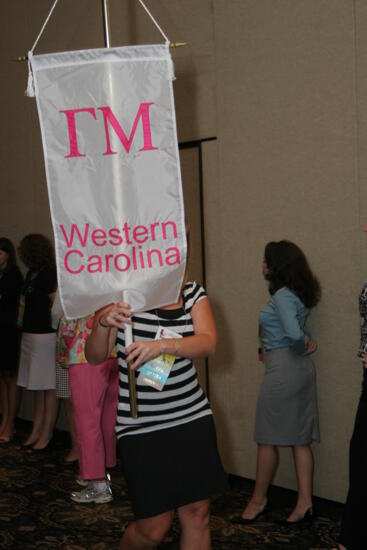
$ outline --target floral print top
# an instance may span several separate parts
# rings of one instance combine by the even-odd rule
[[[78,319],[67,319],[64,316],[60,321],[57,333],[56,361],[65,368],[69,367],[70,365],[77,364],[88,363],[84,353],[84,351],[86,342],[92,330],[94,319],[94,314]],[[110,358],[117,358],[117,353],[115,347],[110,354]]]
[[[85,344],[88,337],[92,330],[94,318],[94,314],[80,319],[67,319],[63,317],[60,322],[57,334],[57,362],[63,366],[66,367],[72,364],[79,364],[87,362],[84,352]]]

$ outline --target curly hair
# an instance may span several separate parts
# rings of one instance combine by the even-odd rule
[[[264,258],[269,272],[264,276],[269,282],[269,293],[273,294],[282,287],[286,287],[293,291],[308,308],[314,307],[319,301],[321,297],[321,288],[317,277],[312,273],[307,260],[304,254],[298,246],[291,242],[286,240],[282,240],[278,242],[269,242],[265,248]]]
[[[38,271],[45,267],[50,267],[55,268],[55,261],[54,250],[51,241],[45,236],[41,234],[29,234],[22,239],[18,249],[19,255],[22,261],[26,266],[26,267],[32,271]]]
[[[7,272],[11,269],[17,265],[15,249],[13,244],[8,238],[4,237],[0,237],[0,249],[8,254],[6,269],[5,267],[4,271]]]

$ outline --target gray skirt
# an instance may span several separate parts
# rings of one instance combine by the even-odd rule
[[[309,356],[300,356],[288,348],[283,348],[265,352],[265,371],[257,404],[254,435],[255,441],[260,444],[292,446],[309,444],[313,441],[319,441],[319,432],[316,387],[316,379],[314,366]]]

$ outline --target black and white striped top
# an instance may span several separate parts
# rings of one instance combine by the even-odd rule
[[[116,344],[119,364],[119,391],[116,432],[118,438],[127,435],[145,433],[175,426],[195,420],[204,416],[212,414],[209,403],[199,384],[195,367],[192,359],[177,357],[171,371],[164,388],[160,391],[148,385],[136,382],[138,414],[138,419],[131,418],[129,401],[127,368],[125,360],[125,351],[124,332],[119,330],[117,336]],[[134,341],[154,339],[159,328],[168,327],[184,337],[194,335],[191,313],[193,305],[201,299],[206,298],[206,291],[196,283],[190,282],[184,286],[182,307],[171,310],[158,309],[136,314],[133,318],[133,333]],[[135,371],[136,380],[140,372]]]

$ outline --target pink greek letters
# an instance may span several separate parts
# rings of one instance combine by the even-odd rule
[[[94,107],[60,110],[60,113],[64,114],[67,122],[67,130],[69,146],[69,153],[64,156],[66,159],[87,156],[87,152],[80,152],[78,144],[78,139],[77,122],[81,116],[92,116],[98,125],[96,110],[102,112],[106,145],[106,151],[100,154],[104,156],[113,155],[119,153],[111,149],[110,133],[111,127],[118,137],[126,153],[129,154],[135,135],[139,121],[141,120],[143,135],[143,146],[139,148],[139,151],[153,151],[159,149],[153,146],[152,139],[150,117],[150,107],[155,104],[151,102],[140,103],[140,105],[132,125],[131,133],[128,137],[109,106]],[[100,131],[100,124],[95,131]],[[87,139],[84,139],[85,143],[87,143]]]

